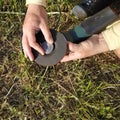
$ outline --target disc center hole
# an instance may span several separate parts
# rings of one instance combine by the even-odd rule
[[[54,47],[54,43],[52,44],[50,44],[45,41],[42,43],[42,47],[44,50],[46,55],[47,55],[51,54],[54,49],[55,45]]]

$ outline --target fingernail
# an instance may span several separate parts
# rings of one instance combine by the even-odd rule
[[[31,58],[30,57],[30,61],[33,61],[35,59]]]
[[[44,52],[42,52],[41,55],[44,55]]]
[[[51,40],[50,39],[49,44],[53,44],[53,40]]]
[[[27,55],[25,53],[25,58],[27,58]]]

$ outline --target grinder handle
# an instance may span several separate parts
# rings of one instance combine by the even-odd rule
[[[72,29],[71,29],[68,31],[63,33],[67,40],[72,42],[74,43],[78,43],[82,41],[87,39],[89,37],[96,33],[98,33],[104,29],[109,25],[114,22],[114,21],[118,19],[118,15],[116,15],[116,13],[109,7],[106,8],[94,15],[90,17],[84,21],[79,25],[78,25]]]

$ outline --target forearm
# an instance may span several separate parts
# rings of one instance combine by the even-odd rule
[[[114,50],[120,48],[120,20],[118,21],[111,26],[109,28],[102,32],[102,34],[110,50]]]
[[[47,1],[45,0],[26,0],[26,5],[33,4],[41,5],[42,6],[46,7],[47,3]]]

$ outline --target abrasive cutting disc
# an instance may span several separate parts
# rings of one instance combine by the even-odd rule
[[[51,52],[49,53],[48,51],[48,54],[42,55],[36,51],[37,50],[32,49],[33,54],[35,58],[35,62],[40,65],[45,66],[49,66],[57,64],[64,56],[66,54],[67,46],[67,41],[62,33],[58,32],[54,30],[51,30],[51,31],[53,38],[54,42],[53,45],[49,45],[48,48]],[[45,46],[44,43],[46,43],[46,40],[45,40],[43,35],[41,31],[39,31],[36,35],[36,39],[38,43],[42,46],[42,45]],[[43,49],[45,49],[44,47]]]

